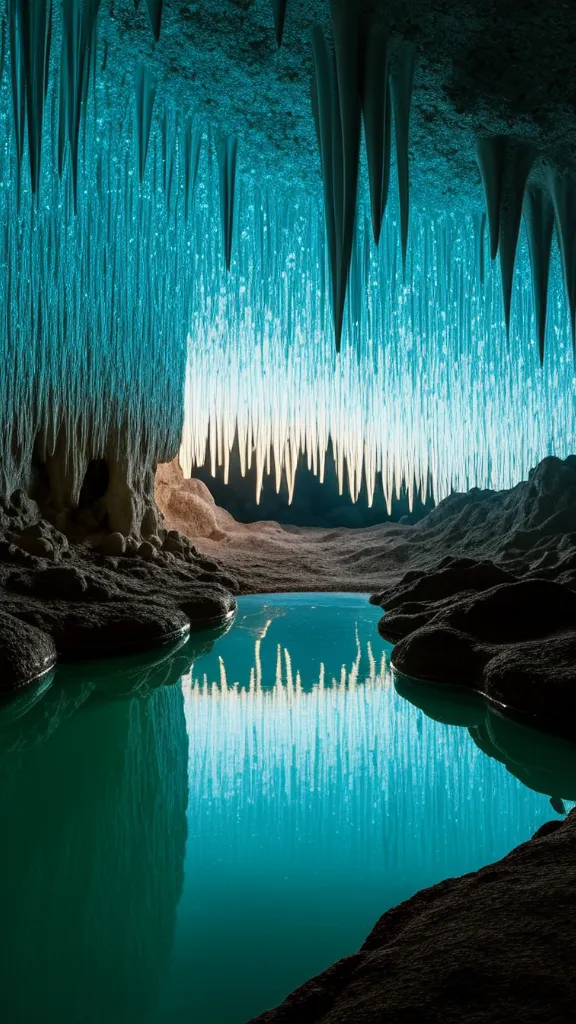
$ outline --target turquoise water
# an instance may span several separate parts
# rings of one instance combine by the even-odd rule
[[[3,1022],[239,1024],[279,1001],[294,987],[360,945],[381,913],[418,889],[500,857],[554,815],[548,796],[572,798],[573,748],[560,748],[560,763],[550,766],[551,742],[542,740],[536,774],[527,764],[532,747],[528,733],[460,705],[428,704],[412,690],[397,693],[389,667],[390,647],[380,639],[375,627],[380,613],[361,595],[315,595],[242,597],[236,622],[226,635],[197,637],[180,649],[150,658],[61,668],[50,689],[3,709],[0,715],[0,916],[0,1018]]]

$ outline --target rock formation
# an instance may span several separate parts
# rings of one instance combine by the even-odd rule
[[[511,1019],[536,1024],[545,1020],[560,1023],[571,1019],[576,1011],[576,990],[569,960],[574,916],[574,846],[576,842],[576,813],[571,813],[565,822],[553,821],[544,826],[527,842],[498,862],[466,876],[441,882],[385,913],[358,952],[342,960],[295,991],[281,1006],[254,1019],[254,1024],[379,1024],[384,1018],[392,1022],[425,1020],[433,1024],[473,1021],[482,1024],[507,1024]]]
[[[59,658],[76,660],[134,651],[176,641],[191,630],[230,619],[236,605],[230,590],[236,589],[236,581],[220,572],[218,564],[200,555],[186,537],[162,527],[139,541],[119,532],[80,532],[81,542],[71,543],[65,534],[41,516],[38,506],[21,491],[16,491],[10,500],[0,502],[0,655],[2,692],[9,692],[38,681],[49,673]]]
[[[549,457],[532,472],[529,479],[506,493],[474,492],[445,499],[417,528],[416,548],[430,555],[432,537],[438,554],[447,553],[433,565],[423,560],[388,589],[371,598],[387,611],[379,627],[384,636],[397,643],[392,656],[395,667],[407,676],[460,685],[478,691],[497,704],[548,727],[574,735],[576,634],[574,627],[576,608],[576,459],[570,457],[563,462]]]

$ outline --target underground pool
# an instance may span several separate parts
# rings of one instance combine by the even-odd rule
[[[380,612],[362,595],[289,594],[241,597],[235,622],[224,634],[197,634],[183,646],[142,658],[60,667],[52,683],[0,709],[0,812],[4,829],[0,852],[0,1018],[9,1022],[243,1024],[334,961],[358,948],[381,913],[421,888],[499,858],[564,809],[576,771],[572,748],[553,747],[562,765],[548,764],[544,748],[541,771],[522,764],[522,726],[509,725],[511,739],[498,746],[499,717],[452,704],[429,707],[407,683],[396,683],[389,667],[390,648],[375,629]],[[509,741],[511,756],[498,756]]]

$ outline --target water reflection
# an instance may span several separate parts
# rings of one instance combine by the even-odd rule
[[[398,674],[395,678],[395,688],[399,694],[435,721],[467,728],[475,744],[481,751],[505,765],[508,771],[532,791],[551,796],[551,805],[557,813],[564,813],[563,801],[576,802],[576,745],[558,737],[540,732],[496,711],[479,695],[445,686],[439,687],[406,678]]]
[[[418,889],[500,857],[553,815],[548,796],[567,799],[574,790],[554,778],[537,784],[536,771],[554,773],[547,750],[528,763],[517,733],[502,737],[482,706],[430,704],[430,694],[398,694],[389,667],[389,648],[376,633],[379,612],[360,595],[285,595],[241,598],[237,620],[226,635],[207,634],[156,656],[62,668],[49,688],[0,709],[0,811],[4,827],[0,855],[0,1019],[21,1024],[45,1021],[121,1024],[242,1024],[312,975],[360,945],[377,916]]]
[[[172,948],[176,910],[182,889],[187,827],[187,737],[181,688],[174,685],[201,649],[208,650],[214,638],[204,634],[199,641],[148,656],[59,669],[54,683],[0,708],[0,819],[3,823],[0,850],[0,1019],[7,1022],[139,1022],[147,1018]]]

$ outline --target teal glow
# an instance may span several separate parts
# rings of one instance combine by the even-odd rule
[[[336,356],[320,184],[285,194],[282,186],[257,180],[243,163],[242,140],[216,138],[192,111],[179,109],[162,85],[153,54],[127,49],[122,75],[108,65],[108,33],[117,31],[110,10],[96,0],[45,7],[9,0],[0,45],[0,378],[7,383],[0,409],[0,491],[26,486],[35,448],[48,460],[58,449],[66,451],[71,475],[82,484],[85,458],[113,457],[118,449],[168,460],[179,448],[186,473],[203,463],[226,466],[236,433],[244,466],[255,460],[259,479],[268,471],[292,490],[300,452],[321,477],[329,440],[333,443],[341,483],[356,499],[364,473],[369,496],[381,486],[389,504],[403,486],[442,498],[453,489],[512,486],[548,453],[564,457],[576,446],[575,379],[568,313],[556,240],[553,244],[544,366],[540,367],[525,227],[518,247],[509,339],[504,326],[500,267],[490,263],[486,230],[480,235],[481,188],[475,205],[434,218],[412,203],[405,274],[402,267],[396,173],[377,250],[372,240],[365,167],[362,171],[341,356]],[[28,78],[28,50],[34,73]]]
[[[389,648],[376,634],[379,611],[362,594],[241,597],[236,624],[211,650],[185,647],[142,670],[142,661],[62,668],[50,690],[3,711],[0,723],[0,809],[4,835],[0,850],[0,900],[3,924],[0,941],[0,1016],[6,1021],[112,1024],[241,1024],[336,959],[357,949],[381,913],[418,889],[500,857],[553,815],[547,796],[530,790],[476,746],[467,730],[434,722],[396,693],[388,667]],[[556,795],[570,797],[555,780]]]

